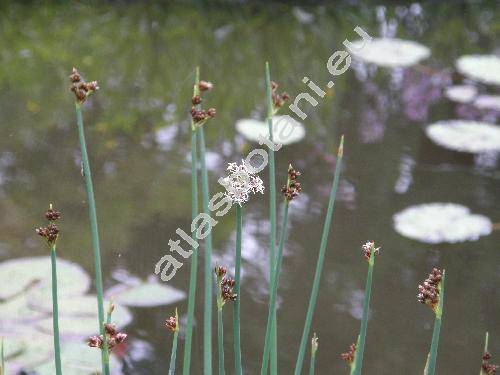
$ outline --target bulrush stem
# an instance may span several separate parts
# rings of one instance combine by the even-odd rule
[[[105,336],[104,327],[103,287],[102,282],[101,257],[100,252],[100,244],[98,230],[96,208],[91,173],[87,151],[84,131],[82,111],[80,103],[75,103],[76,107],[77,124],[82,157],[83,172],[85,181],[89,211],[89,216],[91,228],[95,273],[95,281],[97,297],[98,309],[99,332],[103,337]],[[104,375],[109,375],[109,355],[106,341],[102,351],[102,366]]]
[[[275,169],[275,162],[274,149],[270,148],[268,153],[269,167],[269,218],[270,222],[269,243],[269,262],[270,278],[269,293],[271,293],[271,283],[275,266],[276,226],[276,192]],[[274,111],[271,88],[270,70],[269,63],[266,61],[265,70],[265,83],[266,93],[267,115],[266,120],[268,125],[269,139],[273,143],[273,130],[272,119]],[[277,332],[276,315],[274,311],[271,337],[271,369],[277,372]]]
[[[279,243],[277,256],[274,269],[272,274],[268,316],[266,328],[266,333],[263,354],[261,371],[261,375],[267,374],[269,363],[269,356],[271,347],[272,333],[273,317],[275,316],[277,291],[279,280],[279,275],[281,268],[284,243],[286,236],[286,231],[288,219],[288,212],[289,204],[286,200],[283,207],[283,214],[280,238]],[[271,374],[276,374],[272,368],[271,369]]]
[[[354,375],[360,375],[362,370],[364,350],[366,340],[366,336],[368,321],[369,309],[371,294],[372,282],[373,270],[375,261],[375,257],[376,253],[375,248],[372,248],[370,255],[368,266],[368,270],[366,283],[365,288],[364,301],[362,317],[359,336],[356,348],[355,362],[354,367]]]
[[[174,375],[175,373],[176,356],[178,339],[178,331],[175,331],[173,335],[173,341],[171,353],[169,369],[168,375]]]
[[[434,375],[436,366],[437,355],[439,342],[440,332],[442,319],[443,309],[445,294],[445,269],[442,273],[442,278],[440,282],[439,289],[439,301],[435,311],[435,319],[432,340],[425,372],[424,371],[424,375]]]
[[[191,250],[193,251],[191,263],[189,287],[187,319],[184,350],[183,369],[183,375],[190,375],[190,368],[193,324],[194,316],[197,279],[198,257],[198,251],[196,247]],[[197,165],[197,129],[192,120],[191,123],[191,210],[192,220],[194,220],[198,213],[198,188]],[[199,84],[199,68],[197,68],[193,96],[199,95],[198,82]]]
[[[222,277],[218,277],[217,280],[218,289],[217,300],[217,325],[218,333],[217,337],[218,349],[218,359],[219,375],[225,375],[224,356],[224,351],[223,328],[223,305],[224,303],[222,297],[222,287],[221,285]]]
[[[212,304],[213,296],[212,261],[212,235],[210,230],[205,240],[205,257],[204,282],[205,286],[204,313],[204,375],[212,375]],[[206,153],[206,150],[203,125],[198,129],[199,140],[200,156],[202,195],[203,212],[210,214],[208,206],[209,202],[208,180],[208,176],[205,157]]]
[[[329,199],[328,207],[325,219],[320,246],[313,284],[307,312],[296,364],[294,374],[296,375],[300,375],[302,369],[308,337],[309,335],[313,316],[316,305],[317,298],[325,254],[328,237],[332,219],[335,200],[339,182],[343,155],[343,144],[344,138],[342,135],[338,152],[338,156],[336,161],[335,172]]]
[[[53,315],[53,336],[55,356],[55,361],[56,375],[62,375],[61,357],[60,350],[59,318],[58,315],[58,292],[57,271],[56,248],[55,244],[51,248],[51,257],[52,279],[52,293]],[[3,362],[2,364],[2,370],[3,368]]]
[[[241,351],[240,328],[240,303],[241,297],[240,290],[241,268],[241,259],[242,237],[242,207],[236,203],[236,248],[235,271],[235,293],[238,296],[234,302],[233,315],[234,346],[235,366],[235,375],[242,375]]]

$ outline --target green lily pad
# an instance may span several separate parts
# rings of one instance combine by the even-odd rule
[[[44,298],[51,299],[51,264],[50,257],[37,257],[21,258],[9,260],[0,263],[0,299],[8,299],[26,290],[34,291],[37,290]],[[61,259],[58,259],[57,263],[59,296],[81,294],[85,293],[90,288],[90,278],[84,269],[75,263]]]
[[[117,291],[122,288],[113,288],[115,292],[112,294],[113,300],[122,305],[134,307],[151,307],[172,304],[186,298],[186,294],[182,291],[167,285],[161,284],[156,281],[148,281],[135,286],[123,286],[123,291]]]
[[[75,375],[92,375],[101,372],[101,351],[95,348],[91,348],[84,342],[73,342],[62,343],[61,353],[62,371],[64,374]],[[38,375],[51,375],[56,374],[54,360],[51,360],[32,368]],[[114,375],[122,374],[122,365],[118,359],[112,354],[110,357],[110,363],[111,373]]]
[[[45,314],[39,311],[33,311],[27,307],[29,302],[29,296],[25,294],[21,294],[2,303],[0,303],[0,332],[4,332],[4,328],[8,328],[14,322],[23,322],[36,320],[42,318]]]
[[[304,126],[300,123],[288,116],[273,116],[273,139],[275,143],[279,143],[285,145],[295,143],[303,139],[306,133]],[[247,139],[254,142],[259,142],[261,134],[265,138],[267,138],[269,133],[268,124],[262,121],[251,119],[242,119],[237,121],[236,126],[236,130]]]
[[[5,349],[7,353],[11,352],[11,356],[7,356],[6,365],[11,371],[14,370],[24,368],[30,368],[50,360],[53,358],[53,340],[51,336],[42,334],[40,333],[32,332],[32,335],[21,338],[9,338],[5,339]],[[13,354],[12,351],[16,351]],[[11,373],[17,373],[16,371]]]
[[[66,315],[60,314],[59,321],[60,332],[61,336],[79,337],[83,338],[92,335],[97,334],[99,330],[97,308],[94,298],[86,296],[82,299],[75,299],[72,303],[67,305],[66,312],[75,311],[75,315]],[[132,322],[133,316],[128,308],[115,302],[115,308],[112,317],[112,322],[119,328],[126,326]],[[48,317],[37,322],[35,327],[42,332],[47,333],[52,333],[52,318]],[[78,304],[83,301],[87,301],[87,307],[82,305],[82,309],[78,312]]]

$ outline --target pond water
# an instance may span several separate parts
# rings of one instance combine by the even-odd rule
[[[343,171],[312,330],[319,335],[318,374],[343,374],[349,371],[340,356],[358,336],[367,268],[359,246],[372,239],[383,247],[375,268],[364,368],[366,374],[421,374],[432,336],[433,313],[416,301],[417,288],[435,264],[447,270],[446,302],[438,358],[438,374],[477,374],[486,330],[490,330],[490,351],[500,354],[500,259],[498,230],[475,241],[452,244],[424,244],[401,236],[393,229],[392,216],[409,206],[433,202],[456,202],[496,222],[500,221],[500,173],[496,156],[482,157],[448,151],[431,143],[423,132],[426,124],[457,118],[497,122],[499,115],[449,101],[442,94],[446,87],[463,81],[454,71],[454,60],[466,54],[498,54],[500,8],[493,2],[415,4],[383,7],[347,1],[334,6],[240,5],[185,7],[129,4],[101,5],[2,6],[0,10],[0,210],[0,260],[49,254],[34,232],[49,201],[63,212],[58,256],[78,263],[92,275],[93,266],[85,190],[80,172],[80,156],[72,98],[67,77],[74,65],[89,79],[99,80],[100,91],[85,105],[84,114],[95,187],[106,290],[116,284],[116,273],[147,279],[178,227],[190,228],[189,111],[195,65],[215,86],[205,102],[217,109],[217,118],[206,124],[210,191],[222,191],[216,180],[225,173],[226,163],[238,161],[256,146],[234,131],[236,120],[265,117],[264,62],[270,61],[272,78],[293,97],[306,89],[301,77],[307,76],[324,88],[330,77],[325,63],[346,37],[354,41],[356,24],[375,37],[385,36],[413,40],[431,48],[430,58],[411,68],[387,69],[356,63],[335,84],[316,108],[307,108],[306,138],[277,152],[277,183],[283,185],[289,161],[302,173],[303,194],[292,205],[279,292],[278,331],[280,373],[292,374],[308,301],[340,134],[345,134]],[[267,238],[268,232],[267,195],[253,197],[244,210],[242,310],[242,342],[245,373],[258,374],[267,314]],[[161,374],[167,371],[172,336],[162,325],[175,309],[174,305],[152,308],[132,308],[133,322],[123,329],[130,335],[125,374]],[[222,218],[214,231],[214,260],[233,267],[235,212]],[[202,374],[202,324],[195,326],[192,374]],[[228,374],[232,372],[231,312],[226,310],[226,354]],[[186,264],[169,284],[187,292],[190,266]],[[495,94],[495,86],[476,85],[482,93]],[[201,258],[197,299],[203,297]],[[186,300],[176,304],[182,317],[187,309]],[[201,324],[203,311],[199,303],[195,317]]]

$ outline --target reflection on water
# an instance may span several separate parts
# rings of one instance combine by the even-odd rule
[[[422,128],[428,123],[458,117],[497,122],[499,113],[451,102],[442,96],[445,86],[462,83],[453,72],[454,59],[463,54],[494,53],[498,37],[499,8],[489,2],[376,7],[351,5],[349,1],[334,7],[224,6],[197,9],[133,5],[5,6],[0,11],[0,124],[2,131],[0,141],[0,259],[46,254],[32,230],[48,202],[54,202],[64,213],[59,256],[77,262],[92,273],[90,241],[72,101],[66,78],[74,64],[88,77],[98,79],[101,89],[88,103],[85,113],[101,231],[106,286],[114,285],[112,274],[119,268],[144,279],[151,274],[177,227],[189,227],[190,212],[188,111],[195,66],[200,64],[203,77],[216,83],[209,103],[218,109],[217,119],[206,126],[212,192],[222,189],[216,184],[227,162],[238,161],[254,146],[235,133],[234,125],[239,118],[263,118],[265,111],[263,69],[265,60],[271,61],[272,75],[292,97],[304,89],[301,80],[304,75],[319,83],[330,79],[324,64],[345,38],[354,38],[354,25],[360,25],[372,36],[391,36],[418,41],[431,49],[432,56],[415,68],[390,70],[357,64],[335,82],[335,88],[320,105],[308,111],[305,140],[277,152],[277,182],[286,180],[286,167],[291,160],[303,174],[303,196],[292,205],[280,290],[279,333],[281,373],[289,374],[295,359],[307,304],[335,158],[333,154],[341,133],[346,135],[345,164],[313,328],[320,340],[317,368],[320,374],[347,372],[339,356],[357,336],[366,268],[359,246],[370,238],[383,245],[376,269],[364,369],[369,374],[421,374],[431,337],[432,315],[416,302],[417,285],[435,264],[447,269],[447,296],[438,364],[440,374],[477,373],[485,330],[491,330],[491,352],[500,352],[500,313],[498,231],[475,242],[447,245],[424,245],[397,235],[392,228],[392,215],[411,205],[437,201],[457,202],[496,221],[500,221],[497,157],[476,163],[470,156],[441,149],[426,139]],[[243,258],[242,321],[243,356],[248,374],[258,372],[266,320],[267,246],[267,197],[256,196],[245,206]],[[167,366],[170,337],[161,325],[174,306],[132,309],[134,321],[127,329],[130,339],[125,372],[132,374],[161,374]],[[233,215],[225,216],[214,231],[215,259],[232,266],[235,239]],[[201,373],[201,326],[194,327],[193,374]],[[170,285],[187,290],[189,267],[184,266]],[[495,88],[479,85],[480,93],[494,95]],[[227,348],[231,347],[231,328],[227,323]],[[181,302],[178,311],[185,312],[188,304]],[[233,367],[228,349],[227,368]],[[202,309],[198,309],[196,319],[201,322]]]

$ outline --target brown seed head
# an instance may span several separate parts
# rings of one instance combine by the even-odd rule
[[[356,348],[356,344],[354,343],[349,346],[349,350],[346,352],[341,354],[341,358],[349,364],[349,365],[352,364],[355,358]]]
[[[288,170],[288,175],[287,184],[283,186],[281,190],[287,202],[289,202],[295,198],[300,195],[301,189],[301,184],[297,181],[297,177],[301,175],[301,173],[297,171],[293,168],[290,163]]]
[[[198,85],[200,92],[202,92],[210,90],[213,88],[213,84],[212,83],[207,81],[201,80]]]
[[[170,316],[165,322],[165,326],[170,330],[173,332],[175,332],[177,329],[177,318],[174,316]]]

